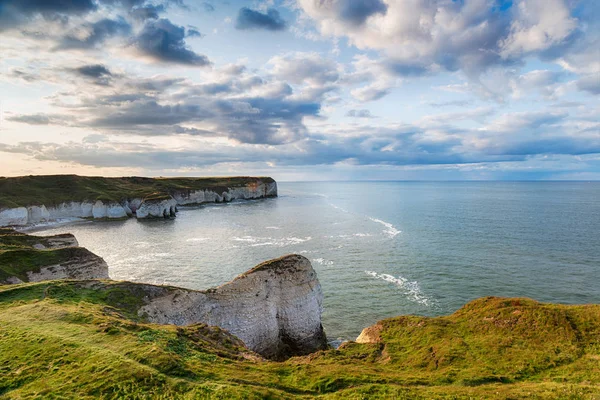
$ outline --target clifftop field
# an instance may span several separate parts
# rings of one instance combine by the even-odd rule
[[[210,190],[216,192],[223,192],[230,188],[242,187],[260,182],[265,183],[275,182],[272,178],[264,177],[177,178],[161,178],[127,177],[113,178],[80,176],[76,175],[47,175],[42,176],[0,177],[0,209],[44,204],[48,206],[75,201],[94,201],[117,202],[129,198],[148,198],[157,199],[175,192],[181,192],[199,190]]]
[[[369,343],[345,343],[337,350],[327,350],[281,362],[267,361],[245,348],[242,342],[221,329],[200,324],[184,327],[149,324],[133,313],[128,305],[140,300],[123,296],[117,286],[105,285],[105,290],[84,290],[76,280],[0,286],[0,397],[11,398],[182,398],[304,398],[315,397],[349,399],[388,398],[406,399],[451,398],[500,398],[597,399],[600,395],[600,305],[570,306],[543,304],[527,299],[484,298],[471,302],[450,316],[437,318],[405,316],[385,320],[368,329],[361,337]]]

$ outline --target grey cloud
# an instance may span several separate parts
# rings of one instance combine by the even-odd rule
[[[579,90],[586,91],[594,95],[600,95],[600,74],[589,74],[591,75],[584,76],[577,81],[577,86]]]
[[[186,37],[203,37],[204,35],[195,28],[189,26],[186,32]]]
[[[22,114],[6,117],[8,121],[23,123],[31,125],[65,125],[71,118],[65,115],[55,114],[38,113],[36,114]]]
[[[211,3],[207,2],[203,2],[202,5],[205,11],[207,12],[211,12],[215,11],[215,8]]]
[[[157,61],[195,66],[205,66],[210,65],[210,61],[206,56],[196,53],[188,48],[185,42],[185,30],[183,27],[174,25],[167,19],[161,19],[154,21],[148,21],[145,25],[140,33],[133,39],[133,43],[139,51]]]
[[[161,5],[154,5],[151,4],[137,7],[131,9],[130,14],[134,19],[141,21],[145,21],[151,19],[158,19],[161,13],[165,12],[166,9],[164,5],[160,4]]]
[[[273,31],[281,31],[287,29],[287,23],[281,17],[278,11],[274,9],[269,9],[266,14],[244,7],[239,10],[235,26],[238,30],[250,30],[263,29]]]
[[[371,16],[375,14],[386,14],[388,6],[380,0],[346,0],[338,1],[326,0],[322,3],[326,6],[333,6],[337,8],[337,11],[341,20],[357,25],[361,25]]]
[[[108,68],[103,65],[99,64],[93,65],[87,65],[76,68],[75,67],[75,71],[79,74],[87,77],[98,78],[104,77],[112,75]]]
[[[88,35],[84,37],[81,37],[78,32],[72,32],[68,34],[62,39],[56,49],[90,49],[98,46],[102,44],[109,38],[117,36],[126,36],[130,34],[132,29],[130,24],[122,18],[115,19],[117,20],[107,19],[103,19],[93,23],[85,23],[80,28],[85,31],[89,31]]]
[[[87,13],[97,9],[97,5],[95,1],[91,0],[68,0],[64,1],[56,0],[0,0],[0,31],[8,29],[14,28],[26,22],[32,17],[36,15],[42,15],[46,20],[66,19],[70,15],[78,15]]]
[[[350,109],[346,114],[346,116],[356,118],[374,118],[370,111],[367,109],[360,109],[358,110],[354,109]]]

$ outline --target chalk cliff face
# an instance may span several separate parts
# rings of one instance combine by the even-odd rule
[[[113,219],[120,219],[134,216],[139,219],[162,218],[170,218],[176,215],[178,205],[187,205],[220,202],[227,202],[239,199],[256,199],[277,196],[277,185],[275,181],[267,182],[258,180],[244,186],[209,190],[174,191],[169,195],[159,199],[148,199],[140,198],[124,199],[119,202],[87,201],[79,202],[75,201],[60,204],[55,206],[37,205],[0,210],[0,226],[23,226],[43,222],[74,218]]]
[[[48,280],[67,279],[109,279],[108,270],[108,266],[102,258],[84,248],[75,248],[70,254],[69,258],[59,263],[42,267],[37,271],[31,271],[27,272],[27,277],[29,282],[36,282]]]
[[[239,276],[232,281],[219,287],[202,292],[179,289],[173,290],[166,294],[152,298],[138,312],[153,323],[184,325],[200,322],[221,327],[243,340],[249,348],[266,357],[276,359],[292,355],[307,354],[327,347],[326,339],[321,323],[322,301],[322,291],[315,272],[308,259],[299,255],[291,255],[266,262]]]

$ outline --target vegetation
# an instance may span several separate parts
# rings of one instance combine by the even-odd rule
[[[198,190],[210,190],[220,193],[225,192],[229,188],[239,187],[263,182],[268,183],[273,182],[272,178],[260,177],[180,178],[160,178],[126,177],[119,178],[89,177],[73,175],[46,175],[44,176],[0,177],[0,209],[36,205],[42,205],[50,206],[72,201],[119,201],[126,199],[167,196],[175,192],[182,192]]]
[[[58,264],[82,257],[87,257],[90,253],[86,248],[74,247],[51,248],[56,246],[56,242],[65,239],[69,242],[73,237],[69,234],[50,236],[52,237],[43,237],[33,236],[18,232],[10,228],[0,228],[0,284],[11,277],[15,277],[27,283],[28,279],[27,272],[39,272],[42,267]]]
[[[390,398],[406,399],[421,398],[506,398],[595,399],[600,395],[600,305],[574,306],[543,304],[527,299],[484,298],[470,303],[450,316],[437,318],[406,316],[381,321],[371,329],[372,344],[347,343],[337,350],[329,350],[280,362],[268,361],[246,349],[240,341],[221,329],[200,324],[187,327],[164,326],[146,323],[134,311],[143,293],[135,290],[139,285],[107,281],[54,281],[0,287],[0,398],[179,398],[183,399],[208,398],[304,398],[317,397],[345,399]]]

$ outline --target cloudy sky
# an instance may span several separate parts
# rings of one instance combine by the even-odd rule
[[[600,179],[600,0],[255,0],[0,0],[0,175],[67,173],[114,176],[129,175],[168,176],[207,175],[269,175],[280,180],[428,179]]]

